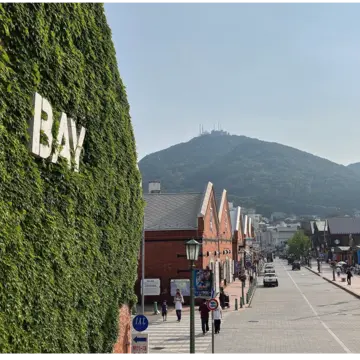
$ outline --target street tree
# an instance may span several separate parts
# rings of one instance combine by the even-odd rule
[[[300,258],[302,256],[307,256],[309,249],[310,247],[311,249],[311,244],[310,240],[301,229],[294,234],[292,238],[288,240],[287,244],[288,246],[288,254],[293,254],[296,258]]]

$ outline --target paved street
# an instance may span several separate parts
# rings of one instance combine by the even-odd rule
[[[263,288],[261,277],[259,282],[260,286],[257,290],[251,308],[241,312],[231,312],[231,316],[227,316],[220,334],[216,336],[215,353],[343,353],[347,352],[356,353],[360,352],[359,334],[360,330],[360,301],[343,290],[335,286],[304,268],[299,271],[292,271],[285,261],[275,260],[275,266],[279,279],[279,288]],[[206,352],[211,352],[210,345]]]
[[[150,338],[150,353],[189,353],[189,336],[190,322],[189,312],[184,312],[182,320],[179,324],[176,320],[176,314],[172,311],[168,316],[167,322],[163,322],[161,317],[156,321],[149,325],[148,331]],[[209,322],[210,328],[210,332],[205,335],[202,334],[200,316],[197,310],[195,314],[196,352],[199,353],[205,353],[209,347],[211,352],[211,321]]]

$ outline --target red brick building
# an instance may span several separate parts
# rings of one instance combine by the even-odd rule
[[[241,208],[240,206],[233,208],[231,203],[230,213],[231,217],[232,229],[233,233],[232,252],[232,256],[234,263],[234,272],[236,276],[237,276],[244,263],[245,242],[244,229],[244,218],[241,212]]]
[[[189,282],[190,276],[189,263],[186,257],[185,243],[193,238],[202,244],[199,258],[195,268],[204,268],[208,267],[213,270],[217,289],[224,284],[232,281],[232,241],[233,235],[226,189],[222,194],[218,205],[216,199],[213,184],[209,182],[202,193],[161,193],[159,183],[149,183],[149,193],[144,195],[146,204],[145,213],[145,279],[160,279],[160,295],[146,296],[144,301],[149,303],[166,299],[171,303],[172,293],[178,285],[178,281]],[[140,300],[141,261],[140,257],[138,269],[138,280],[136,284],[136,292]],[[188,294],[184,294],[186,302]]]

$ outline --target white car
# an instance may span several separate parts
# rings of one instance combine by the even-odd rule
[[[278,286],[278,279],[275,273],[267,273],[264,275],[263,282],[264,287],[271,286]]]
[[[267,268],[266,270],[265,268],[264,275],[265,276],[268,274],[275,274],[275,269],[271,268]]]

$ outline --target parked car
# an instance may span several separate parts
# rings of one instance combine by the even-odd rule
[[[268,273],[264,275],[263,283],[264,287],[273,286],[278,286],[278,279],[276,274],[274,273]]]
[[[295,260],[292,265],[292,270],[301,270],[301,266],[299,261]]]

